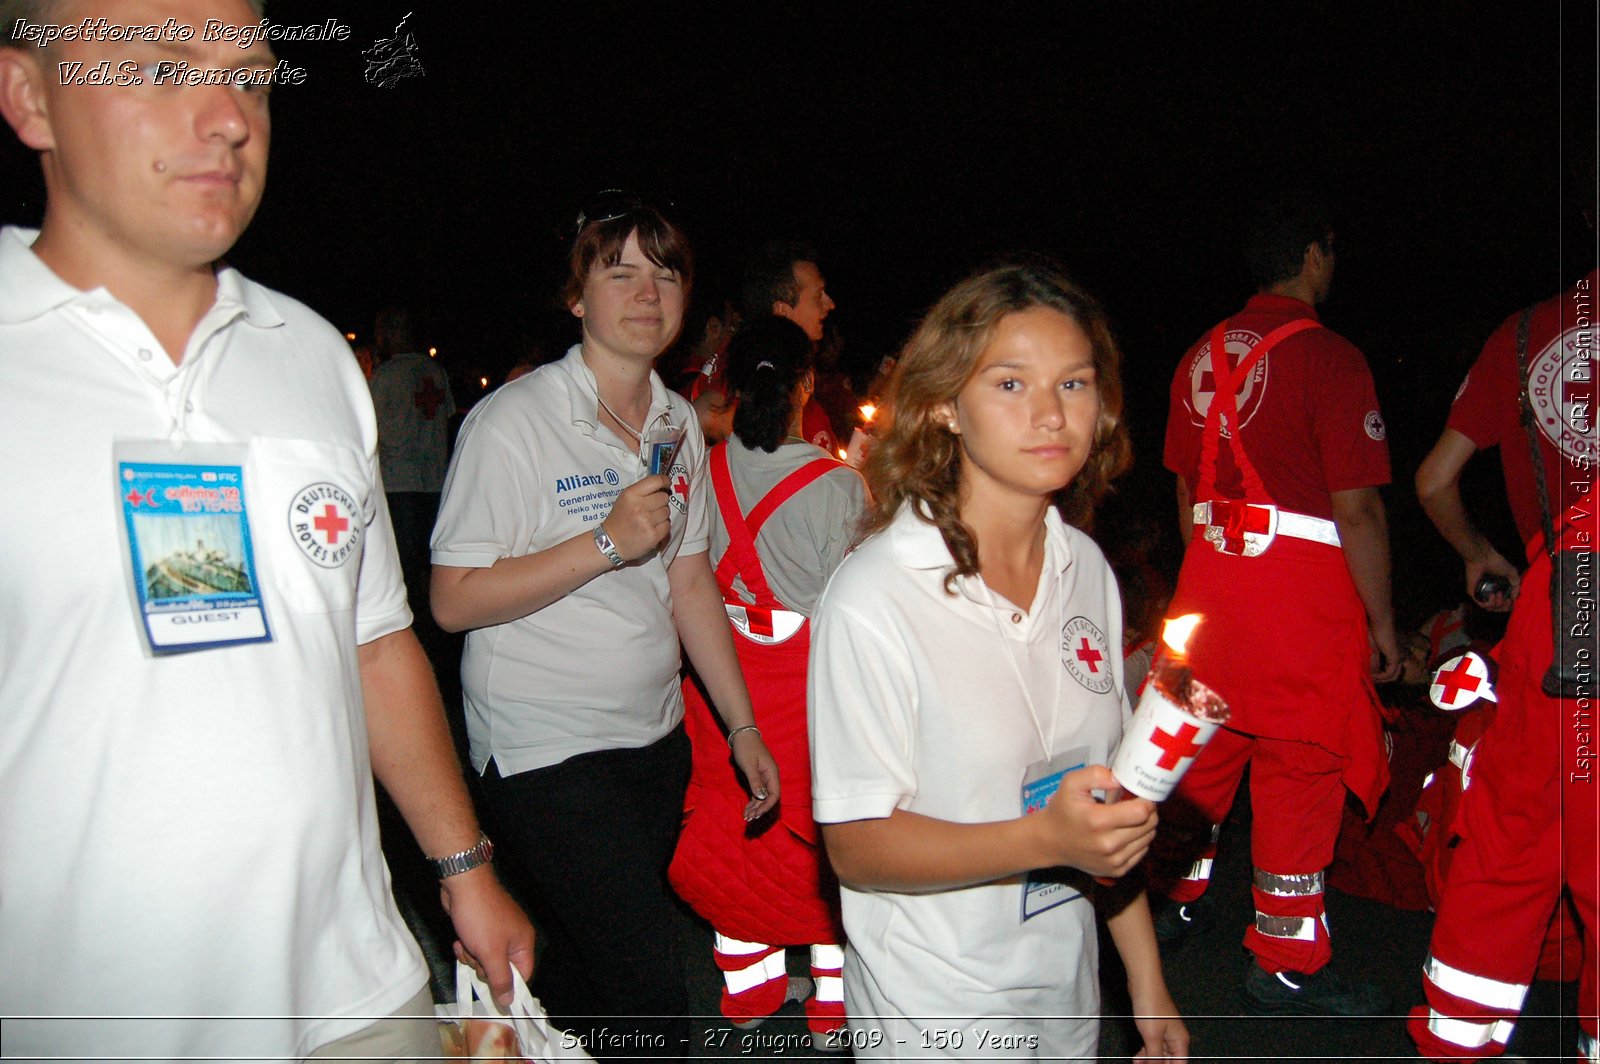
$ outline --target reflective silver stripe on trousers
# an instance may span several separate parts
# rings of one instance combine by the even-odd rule
[[[1281,897],[1299,897],[1324,893],[1324,874],[1320,871],[1311,873],[1290,875],[1278,875],[1256,868],[1254,872],[1254,886],[1265,893]]]
[[[1455,1019],[1445,1016],[1430,1008],[1428,1029],[1443,1040],[1466,1049],[1479,1049],[1495,1042],[1503,1046],[1508,1043],[1514,1028],[1514,1023],[1510,1021],[1488,1021],[1478,1022]]]
[[[1450,966],[1430,955],[1425,964],[1424,973],[1427,980],[1440,989],[1456,997],[1490,1008],[1519,1012],[1529,988],[1527,984],[1511,983],[1473,974]]]
[[[1270,916],[1257,910],[1255,920],[1256,930],[1264,936],[1310,942],[1315,940],[1315,926],[1313,917],[1284,917]]]

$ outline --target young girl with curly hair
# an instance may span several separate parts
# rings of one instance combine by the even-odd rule
[[[809,677],[815,814],[840,883],[848,947],[844,979],[851,1043],[858,1057],[1094,1058],[1098,1046],[1097,909],[1122,956],[1146,1056],[1183,1058],[1189,1038],[1164,983],[1146,901],[1139,890],[1099,887],[1092,877],[1121,877],[1141,861],[1155,832],[1155,807],[1137,798],[1105,805],[1095,795],[1117,787],[1107,768],[1128,713],[1121,677],[1121,612],[1116,584],[1100,549],[1077,527],[1129,459],[1116,349],[1099,304],[1052,268],[1027,263],[996,266],[959,283],[934,306],[901,355],[891,383],[887,422],[865,470],[874,500],[865,541],[838,569],[817,609]]]

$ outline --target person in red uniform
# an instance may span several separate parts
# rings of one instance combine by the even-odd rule
[[[774,240],[763,245],[746,265],[743,296],[746,321],[755,321],[767,315],[782,317],[798,325],[815,345],[823,339],[825,320],[836,307],[818,267],[816,251],[808,244],[796,241]],[[832,455],[837,455],[840,447],[839,430],[814,395],[806,403],[802,421],[801,437]]]
[[[725,978],[720,1010],[737,1028],[755,1027],[792,998],[803,1001],[816,1048],[834,1048],[828,1037],[845,1023],[842,980],[843,936],[837,883],[823,858],[816,823],[812,820],[806,689],[811,615],[824,586],[855,537],[865,503],[865,483],[857,472],[800,437],[803,410],[813,391],[813,343],[800,327],[776,315],[746,326],[728,346],[725,376],[736,401],[731,439],[712,449],[709,459],[716,512],[711,551],[759,730],[776,758],[786,784],[775,815],[747,823],[744,787],[730,762],[728,739],[694,677],[684,680],[685,720],[693,751],[693,770],[685,801],[685,821],[668,875],[675,890],[713,927],[715,959]],[[785,946],[810,946],[812,981],[788,979]]]
[[[1417,493],[1427,514],[1465,563],[1467,588],[1487,607],[1513,612],[1499,649],[1498,711],[1476,749],[1455,827],[1461,837],[1450,865],[1424,971],[1425,1006],[1413,1009],[1407,1026],[1422,1055],[1437,1060],[1478,1059],[1504,1053],[1536,966],[1549,922],[1565,883],[1583,926],[1578,1059],[1600,1061],[1596,1040],[1597,984],[1597,884],[1600,874],[1592,709],[1594,652],[1592,555],[1596,538],[1595,427],[1596,292],[1600,271],[1596,269],[1559,296],[1510,317],[1492,334],[1453,403],[1445,431],[1416,474]],[[1549,558],[1533,457],[1519,399],[1525,377],[1556,552],[1571,552],[1588,571],[1587,612],[1563,632],[1563,648],[1586,663],[1588,696],[1553,698],[1540,686],[1554,655]],[[1524,576],[1490,544],[1469,516],[1459,485],[1463,468],[1477,451],[1498,445],[1511,507],[1531,565]],[[1501,577],[1505,591],[1477,592],[1484,577]],[[1519,330],[1527,369],[1519,369]]]
[[[1385,431],[1368,366],[1358,348],[1320,324],[1315,307],[1329,295],[1335,266],[1334,237],[1326,212],[1312,196],[1290,195],[1263,204],[1250,222],[1245,251],[1259,288],[1243,309],[1208,332],[1185,354],[1172,383],[1164,462],[1176,475],[1181,532],[1189,545],[1168,616],[1204,615],[1187,648],[1195,673],[1230,701],[1233,723],[1217,733],[1163,812],[1163,838],[1156,870],[1172,901],[1157,923],[1168,943],[1213,923],[1205,897],[1216,839],[1247,763],[1251,768],[1255,919],[1244,941],[1254,958],[1244,989],[1253,1011],[1356,1015],[1382,1011],[1382,993],[1332,972],[1329,931],[1323,901],[1323,873],[1332,860],[1347,787],[1373,812],[1386,781],[1377,698],[1369,668],[1375,648],[1380,679],[1397,675],[1400,663],[1391,610],[1386,515],[1378,489],[1390,480]]]

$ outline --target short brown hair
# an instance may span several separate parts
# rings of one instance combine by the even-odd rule
[[[1112,480],[1131,465],[1131,446],[1123,421],[1120,355],[1101,304],[1052,265],[1043,261],[1004,262],[972,275],[948,291],[930,311],[900,354],[890,384],[880,435],[864,468],[875,502],[863,525],[867,534],[886,528],[904,503],[920,503],[926,518],[939,529],[956,563],[947,580],[978,573],[977,541],[959,517],[958,496],[963,456],[960,439],[947,428],[944,411],[971,378],[1001,319],[1039,305],[1066,315],[1082,329],[1090,341],[1100,406],[1092,449],[1082,469],[1055,499],[1066,520],[1085,527]]]
[[[675,271],[681,279],[686,296],[692,287],[693,253],[685,233],[656,207],[637,200],[616,216],[597,221],[581,222],[568,257],[569,272],[563,290],[564,303],[569,307],[580,300],[589,275],[594,269],[612,266],[618,262],[629,236],[637,231],[640,249],[652,263]]]

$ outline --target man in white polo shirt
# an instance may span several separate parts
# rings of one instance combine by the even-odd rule
[[[11,400],[0,430],[20,519],[0,523],[0,872],[0,1016],[0,1042],[9,1056],[298,1059],[316,1053],[405,1059],[438,1052],[425,966],[392,901],[377,835],[372,775],[384,783],[439,869],[462,949],[509,998],[511,965],[532,974],[532,928],[496,880],[453,754],[432,674],[412,632],[376,463],[374,418],[361,373],[337,331],[301,304],[213,265],[247,226],[264,188],[268,134],[267,94],[249,83],[171,87],[75,84],[56,76],[62,63],[136,70],[144,79],[179,61],[258,76],[275,64],[267,44],[72,39],[42,46],[12,37],[19,18],[35,25],[254,25],[261,11],[242,0],[88,0],[42,4],[0,0],[0,110],[25,145],[39,152],[48,196],[41,231],[0,231],[0,391]]]

